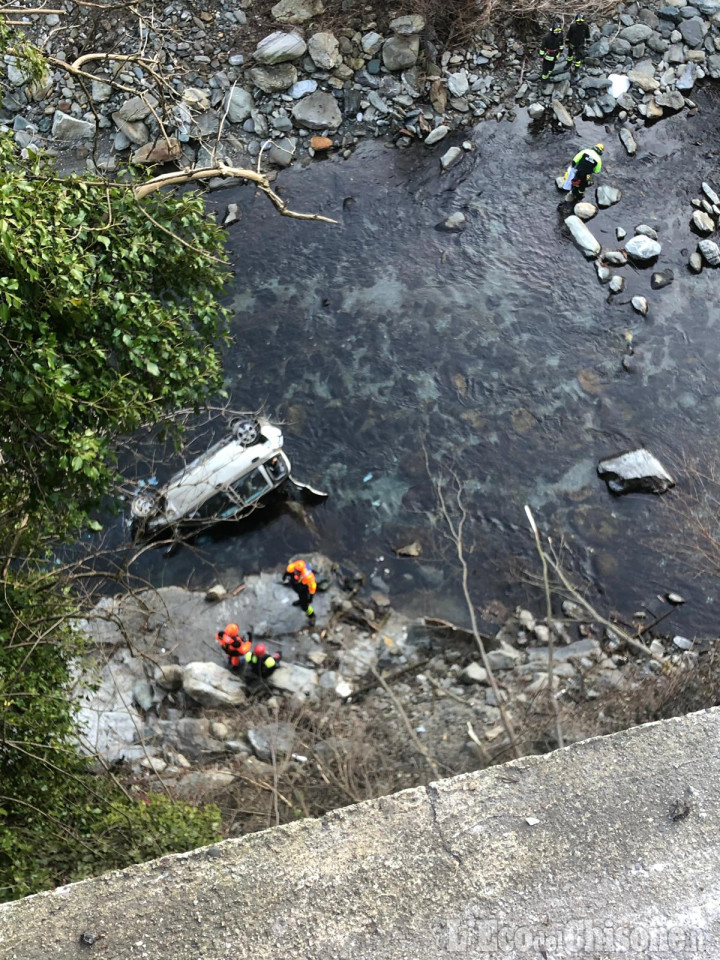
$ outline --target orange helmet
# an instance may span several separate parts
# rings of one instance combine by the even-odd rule
[[[228,636],[233,637],[237,637],[240,633],[238,625],[235,623],[228,623],[223,632]]]
[[[255,647],[254,653],[258,656],[264,656],[266,653],[266,646],[262,643],[258,643]]]

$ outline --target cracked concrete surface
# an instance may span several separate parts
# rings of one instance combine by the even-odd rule
[[[0,907],[0,960],[62,960],[96,956],[105,960],[228,960],[288,957],[317,960],[424,960],[437,957],[620,960],[693,960],[720,957],[720,904],[716,879],[720,862],[720,710],[713,710],[582,743],[544,757],[527,758],[479,773],[466,775],[331,813],[321,820],[310,820],[160,860]],[[103,937],[88,947],[79,942],[84,931]]]

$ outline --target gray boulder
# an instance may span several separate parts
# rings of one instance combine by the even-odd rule
[[[284,91],[293,86],[297,80],[297,69],[290,63],[284,63],[272,66],[255,66],[249,72],[249,76],[253,83],[264,93],[272,94]]]
[[[647,299],[641,296],[634,296],[631,300],[632,307],[643,316],[647,315],[649,307]]]
[[[658,106],[664,107],[673,110],[679,110],[683,108],[685,104],[683,95],[678,90],[669,90],[655,95],[655,101]]]
[[[430,132],[425,139],[424,143],[429,146],[438,142],[444,138],[449,132],[450,128],[446,125],[439,125]]]
[[[216,663],[208,662],[190,662],[183,669],[183,690],[190,697],[202,705],[210,707],[236,706],[245,702],[246,697],[244,688],[241,682],[237,679],[225,668]]]
[[[455,73],[451,73],[448,77],[447,87],[450,94],[456,97],[462,97],[469,92],[469,82],[467,73],[464,69]]]
[[[619,32],[619,37],[633,46],[649,39],[653,32],[651,27],[646,24],[639,23],[626,27]]]
[[[632,156],[637,152],[638,146],[631,131],[628,128],[624,127],[620,129],[619,136],[628,154]]]
[[[322,91],[318,91],[299,101],[292,109],[292,117],[297,126],[304,127],[314,130],[336,129],[342,124],[342,116],[336,100],[332,94]]]
[[[478,662],[473,662],[464,668],[459,678],[462,683],[467,685],[480,684],[484,684],[488,683],[488,677],[487,672]]]
[[[295,156],[297,141],[293,138],[284,137],[273,142],[268,154],[269,160],[277,166],[285,168],[291,165]]]
[[[602,36],[595,42],[589,45],[586,52],[586,57],[593,59],[599,59],[608,55],[610,51],[610,42],[608,38],[604,36]]]
[[[643,235],[636,235],[631,240],[626,243],[625,251],[632,259],[640,261],[649,261],[655,259],[661,252],[661,244],[657,241]]]
[[[272,761],[273,757],[278,760],[292,753],[296,732],[294,725],[282,722],[266,724],[248,731],[247,736],[254,753],[260,760],[265,762]]]
[[[458,147],[450,147],[440,159],[441,164],[443,169],[446,170],[450,168],[459,162],[462,156],[462,149]]]
[[[566,107],[557,99],[552,101],[551,105],[556,118],[561,125],[568,129],[574,127],[574,122]]]
[[[419,53],[419,37],[416,35],[402,36],[389,37],[383,45],[382,52],[383,64],[390,72],[409,69],[416,64]]]
[[[305,42],[297,33],[288,33],[277,31],[262,39],[257,46],[253,56],[258,63],[269,65],[295,60],[304,55],[307,49]]]
[[[660,289],[672,283],[674,279],[674,273],[670,268],[664,271],[654,272],[651,277],[651,288],[655,290]]]
[[[91,97],[94,102],[99,103],[109,100],[113,92],[113,87],[109,84],[99,80],[93,80],[91,86]]]
[[[342,62],[342,57],[339,50],[339,43],[336,37],[331,32],[320,32],[313,35],[308,42],[308,52],[315,65],[324,70],[332,70]]]
[[[273,687],[293,694],[306,696],[312,693],[318,684],[318,677],[314,670],[292,663],[279,665],[272,673],[270,677],[270,682]]]
[[[574,207],[573,211],[574,215],[585,221],[592,219],[597,213],[597,208],[594,204],[587,202],[578,202]]]
[[[714,79],[720,79],[720,54],[713,54],[708,57],[706,64],[706,68],[710,75]]]
[[[627,75],[631,83],[639,87],[644,92],[653,92],[659,88],[660,84],[654,77],[638,69],[634,69],[629,71]]]
[[[702,182],[702,190],[705,196],[710,203],[714,205],[720,205],[720,198],[713,188],[706,182]]]
[[[703,21],[699,16],[684,20],[679,24],[678,28],[687,46],[693,49],[697,49],[702,45],[704,37],[703,25]]]
[[[534,120],[538,119],[544,115],[545,108],[542,104],[538,103],[532,103],[528,108],[528,114],[531,119]]]
[[[698,77],[697,66],[693,63],[688,63],[684,68],[682,73],[676,82],[676,88],[680,91],[691,91]]]
[[[601,245],[585,224],[579,217],[573,215],[566,218],[564,222],[570,231],[576,244],[587,258],[593,258],[599,255],[601,251]]]
[[[324,12],[324,6],[321,0],[280,0],[272,7],[271,12],[274,19],[282,23],[293,25],[301,24]]]
[[[654,455],[643,447],[600,462],[597,468],[598,473],[606,482],[610,491],[618,496],[632,492],[641,492],[661,494],[675,485],[673,479]]]
[[[116,113],[119,118],[128,122],[134,122],[146,119],[150,115],[151,111],[150,104],[157,107],[157,101],[152,102],[155,99],[143,99],[142,97],[136,96],[124,102]]]
[[[707,239],[699,240],[698,246],[698,250],[704,260],[709,266],[714,267],[720,266],[720,247],[714,241]]]
[[[609,285],[611,292],[616,294],[622,292],[625,286],[625,278],[619,275],[614,275],[611,279]]]
[[[111,115],[117,127],[131,143],[137,146],[142,146],[150,141],[150,133],[147,126],[142,120],[132,121],[123,120],[118,111]]]
[[[210,799],[224,792],[236,779],[234,774],[228,771],[216,770],[192,771],[177,782],[173,789],[174,795],[179,798],[196,801]]]
[[[227,113],[228,120],[233,123],[242,123],[250,117],[252,110],[256,107],[252,95],[241,87],[236,86],[228,92],[226,96],[224,106]]]
[[[61,111],[56,110],[53,117],[52,130],[52,137],[58,140],[73,141],[92,138],[96,130],[96,126],[95,122],[90,122],[78,119]]]

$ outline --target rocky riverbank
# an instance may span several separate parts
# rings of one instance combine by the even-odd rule
[[[472,633],[434,618],[411,619],[393,611],[387,594],[363,586],[362,577],[343,574],[323,556],[311,557],[320,581],[316,624],[309,628],[276,570],[250,576],[239,585],[218,585],[206,593],[171,587],[101,601],[79,627],[92,641],[81,682],[92,681],[80,711],[83,748],[124,773],[139,791],[165,790],[187,799],[218,799],[229,822],[235,822],[234,809],[249,802],[244,791],[264,791],[279,776],[283,795],[298,789],[309,801],[304,813],[385,792],[422,781],[430,774],[468,771],[508,758],[510,747],[497,696]],[[552,685],[562,713],[566,740],[579,740],[600,731],[598,717],[617,696],[632,703],[633,693],[696,669],[700,653],[683,637],[655,639],[646,631],[649,656],[641,656],[623,640],[625,629],[599,625],[577,604],[566,600],[558,617],[549,622],[522,608],[504,617],[495,635],[482,637],[499,695],[515,726],[520,753],[537,753],[552,747],[555,735],[548,706],[550,642],[554,645]],[[250,687],[229,671],[213,633],[230,620],[283,654],[283,663],[268,685]],[[670,609],[661,602],[656,610],[636,613],[636,628]],[[240,818],[235,832],[243,832],[248,822]]]
[[[614,123],[624,147],[633,154],[639,129],[677,111],[698,109],[690,94],[705,77],[720,78],[720,3],[713,0],[618,4],[613,18],[593,23],[585,67],[572,74],[561,60],[549,82],[540,81],[536,42],[520,40],[512,28],[484,29],[462,48],[443,49],[421,15],[398,15],[380,32],[381,12],[368,7],[363,17],[348,13],[346,25],[324,24],[322,0],[281,0],[269,9],[254,0],[244,0],[239,6],[216,2],[200,10],[175,1],[153,22],[111,12],[102,30],[71,4],[61,5],[68,15],[27,16],[26,34],[52,57],[46,77],[31,83],[9,56],[1,119],[12,128],[22,149],[51,149],[110,173],[127,160],[146,165],[168,161],[204,165],[221,156],[245,164],[260,155],[277,168],[333,150],[350,151],[365,137],[388,136],[401,148],[421,139],[429,146],[484,119],[512,118],[525,106],[534,123],[548,116],[561,127],[572,127],[574,115]],[[461,161],[463,149],[455,145],[440,153],[444,169]]]

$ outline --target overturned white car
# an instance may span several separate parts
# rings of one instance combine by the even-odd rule
[[[317,500],[325,499],[327,494],[295,481],[291,475],[291,465],[283,450],[282,430],[263,419],[257,418],[233,421],[230,436],[218,442],[172,477],[164,486],[157,488],[142,484],[131,501],[131,530],[134,538],[149,539],[174,526],[198,526],[225,520],[237,520],[248,516],[271,494],[288,483]]]

